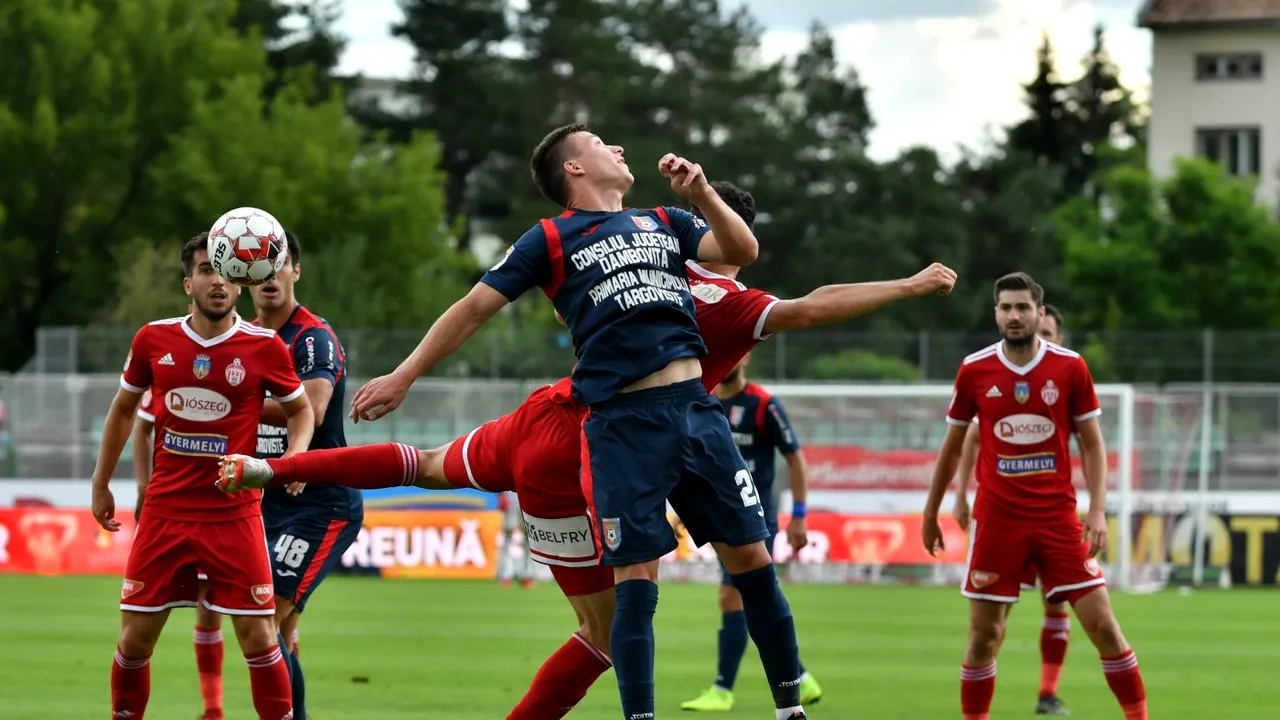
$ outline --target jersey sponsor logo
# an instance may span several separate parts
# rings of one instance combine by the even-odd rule
[[[975,589],[980,589],[990,585],[998,580],[1000,576],[996,573],[991,573],[979,570],[972,570],[969,575],[970,582]]]
[[[1048,380],[1041,390],[1041,399],[1048,405],[1052,406],[1059,398],[1059,391],[1052,380]]]
[[[647,232],[652,232],[656,230],[658,226],[654,220],[646,216],[630,216],[635,225],[640,229]]]
[[[168,391],[164,402],[170,413],[182,419],[199,422],[218,421],[231,413],[231,402],[224,396],[214,391],[203,388],[183,387]]]
[[[620,545],[621,537],[620,518],[601,518],[602,532],[606,546],[611,550],[617,550]]]
[[[261,605],[265,605],[273,599],[274,593],[274,588],[273,584],[257,584],[250,587],[250,594],[256,604]]]
[[[538,518],[522,511],[525,534],[530,550],[546,557],[573,560],[593,557],[596,552],[590,519],[584,516],[556,519]]]
[[[218,434],[185,433],[177,432],[165,427],[162,443],[164,449],[173,454],[188,456],[207,457],[220,457],[227,454],[228,442],[227,436]]]
[[[304,339],[304,345],[306,353],[302,367],[298,368],[298,374],[306,374],[314,371],[316,364],[315,342],[313,337],[309,336]]]
[[[127,578],[124,578],[122,584],[121,600],[126,599],[138,593],[145,587],[145,583]]]
[[[1028,400],[1030,396],[1030,387],[1028,382],[1023,381],[1015,382],[1014,391],[1014,396],[1016,401],[1020,404],[1025,404]]]
[[[1052,452],[1043,452],[1016,456],[997,455],[996,471],[1000,475],[1007,477],[1023,477],[1044,474],[1052,474],[1057,472],[1057,461],[1056,454]]]
[[[710,304],[715,304],[724,298],[729,292],[727,289],[710,283],[696,283],[691,285],[691,293],[695,299]]]
[[[735,427],[741,424],[745,414],[745,408],[741,406],[734,406],[729,408],[729,413],[728,417],[730,425]]]
[[[1043,416],[1031,414],[1017,414],[1003,418],[996,423],[995,428],[996,437],[1004,442],[1017,445],[1033,445],[1041,443],[1053,437],[1056,429],[1052,420]]]
[[[238,357],[233,360],[232,364],[227,367],[225,371],[225,376],[227,383],[234,387],[237,386],[243,382],[246,376],[246,370]]]
[[[205,354],[197,354],[194,359],[192,371],[194,376],[198,379],[202,379],[208,376],[211,369],[211,358]]]

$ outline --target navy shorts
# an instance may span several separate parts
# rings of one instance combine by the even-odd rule
[[[266,528],[267,547],[272,566],[275,594],[291,601],[299,612],[303,610],[309,598],[325,577],[340,561],[347,548],[355,541],[362,527],[362,516],[346,518],[301,513],[290,518],[272,518]]]
[[[629,565],[655,560],[677,548],[677,539],[667,517],[666,504],[669,500],[695,543],[722,542],[732,546],[748,545],[769,537],[762,504],[746,464],[736,446],[721,404],[704,389],[699,378],[667,386],[622,394],[592,406],[583,424],[582,486],[597,526],[605,565]]]

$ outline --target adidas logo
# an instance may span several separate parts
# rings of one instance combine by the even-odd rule
[[[998,398],[1002,396],[1001,392],[999,390],[996,386],[992,386],[986,394],[986,398]]]
[[[159,365],[171,366],[176,365],[172,357],[171,353],[166,353],[158,362]]]

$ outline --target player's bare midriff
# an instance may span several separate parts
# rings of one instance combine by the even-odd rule
[[[681,358],[673,361],[663,368],[623,388],[620,392],[626,393],[666,386],[694,379],[700,378],[702,374],[701,362],[699,358]]]

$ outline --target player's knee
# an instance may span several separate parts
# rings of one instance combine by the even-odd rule
[[[140,659],[150,657],[158,641],[164,623],[157,618],[140,613],[128,613],[124,617],[118,642],[120,653],[127,659]]]
[[[233,623],[238,643],[245,653],[256,653],[265,651],[277,644],[278,631],[273,617],[267,616],[233,616]]]
[[[659,578],[659,561],[655,560],[650,562],[614,567],[615,583],[621,583],[630,580],[646,580],[657,583]]]
[[[994,658],[1003,638],[1004,628],[1003,620],[990,620],[978,621],[971,621],[969,636],[969,645],[970,655],[983,660]]]
[[[414,485],[426,489],[451,489],[455,486],[448,481],[445,471],[445,459],[449,445],[427,450],[422,449],[418,451],[419,457],[418,472]]]
[[[744,610],[742,599],[740,594],[736,588],[730,585],[721,584],[719,587],[719,602],[721,613],[738,612]]]
[[[1066,601],[1060,602],[1050,602],[1046,597],[1044,600],[1044,609],[1046,614],[1056,615],[1067,614],[1069,610],[1069,605]]]
[[[764,542],[760,541],[748,545],[740,546],[731,546],[721,543],[712,544],[730,575],[736,575],[752,571],[769,565],[772,561]]]

